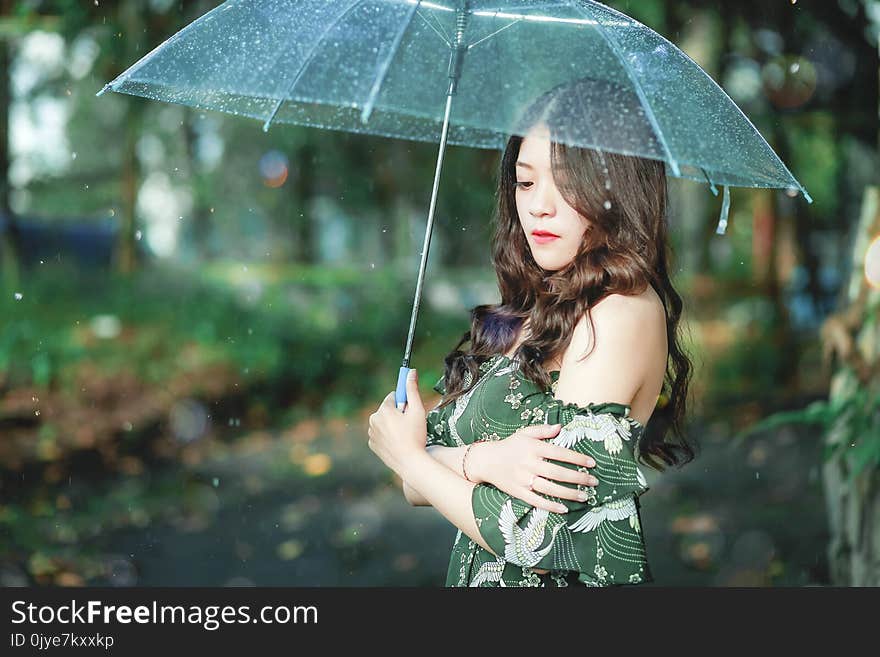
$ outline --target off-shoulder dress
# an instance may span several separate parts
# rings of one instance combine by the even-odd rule
[[[487,551],[459,530],[454,540],[445,587],[516,587],[611,586],[652,582],[641,525],[639,497],[650,488],[636,461],[638,440],[645,428],[629,414],[630,406],[609,402],[582,406],[555,399],[559,372],[551,372],[551,390],[546,393],[522,374],[517,359],[500,353],[482,362],[477,382],[470,390],[440,410],[439,403],[427,414],[428,445],[455,447],[482,440],[503,440],[528,424],[563,424],[553,443],[588,455],[595,460],[596,466],[587,470],[600,481],[597,486],[576,486],[589,495],[583,503],[537,493],[568,507],[569,513],[561,514],[536,508],[488,483],[475,485],[471,501],[475,519],[484,540],[499,557]],[[445,396],[446,390],[442,376],[432,389]],[[552,460],[560,466],[585,470],[580,465]],[[573,488],[576,484],[557,482]],[[539,574],[532,569],[549,570]]]

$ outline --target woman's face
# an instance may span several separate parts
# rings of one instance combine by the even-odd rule
[[[515,198],[520,223],[530,247],[534,260],[545,270],[556,271],[566,266],[577,254],[584,234],[588,227],[588,222],[564,200],[554,182],[551,171],[550,143],[549,132],[545,124],[539,124],[523,138],[516,166]],[[557,237],[541,237],[541,231],[552,234]]]

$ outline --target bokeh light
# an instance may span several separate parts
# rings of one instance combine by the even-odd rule
[[[265,153],[260,159],[259,164],[259,168],[261,176],[265,185],[272,188],[277,188],[282,186],[288,177],[288,159],[284,154],[277,150],[273,150]]]
[[[208,426],[208,414],[206,409],[199,401],[192,399],[185,399],[174,403],[169,413],[169,423],[172,434],[178,442],[187,443],[197,440],[203,436]]]
[[[816,91],[817,79],[816,69],[812,62],[804,57],[784,55],[772,58],[763,68],[762,75],[763,84],[765,93],[774,106],[783,109],[792,109],[802,106],[810,100]]]

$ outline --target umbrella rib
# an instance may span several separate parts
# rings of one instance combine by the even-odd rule
[[[291,93],[307,67],[314,58],[316,51],[330,32],[357,6],[362,4],[363,0],[355,0],[345,11],[340,13],[325,29],[320,36],[314,43],[297,72],[286,93],[280,96],[271,114],[264,124],[263,131],[267,132],[270,124],[277,114],[284,102]]]
[[[605,186],[606,190],[610,190],[611,186],[608,167],[603,150],[600,146],[592,126],[591,114],[589,110],[588,104],[584,99],[582,95],[578,94],[578,98],[583,108],[583,114],[586,119],[584,124],[589,132],[596,149],[599,154],[605,176]]]
[[[492,33],[467,46],[468,51],[473,48],[480,43],[490,38],[520,22],[525,19],[519,18],[504,26]]]
[[[439,31],[421,12],[417,12],[419,16],[427,25],[433,29],[442,40],[446,43],[447,47],[453,47],[449,39],[448,35],[445,34],[445,30],[438,21],[437,26],[444,32]]]
[[[530,7],[525,8],[519,6],[503,6],[490,9],[484,9],[472,10],[470,13],[477,16],[491,16],[495,14],[517,11],[522,11]],[[561,7],[570,7],[570,0],[569,1],[540,5],[536,7],[531,7],[533,9],[538,9],[543,10]],[[554,17],[537,14],[535,15],[527,15],[552,21]]]
[[[709,175],[705,168],[700,167],[703,174],[710,186],[711,192],[712,190],[713,195],[718,196],[718,191],[716,186],[709,176]]]
[[[372,112],[381,86],[387,74],[391,61],[396,53],[404,34],[411,24],[414,17],[421,4],[421,0],[419,0],[409,11],[407,16],[389,49],[388,54],[385,58],[380,67],[361,115],[361,123],[367,123]]]
[[[612,36],[605,31],[601,19],[596,19],[596,28],[617,59],[632,83],[646,113],[648,119],[654,129],[676,177],[680,176],[680,169],[677,161],[672,154],[660,128],[659,123],[648,101],[643,88],[641,84],[625,61],[617,43]],[[576,0],[574,7],[588,18],[590,17]]]

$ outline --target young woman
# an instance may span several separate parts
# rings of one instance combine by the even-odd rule
[[[639,496],[649,489],[637,461],[658,469],[692,460],[695,452],[682,433],[691,363],[679,344],[678,329],[683,304],[668,276],[667,191],[663,162],[570,146],[553,139],[565,102],[544,103],[524,136],[511,136],[502,157],[492,258],[499,282],[502,303],[475,307],[470,329],[445,360],[445,374],[433,388],[444,396],[438,405],[426,413],[413,370],[407,385],[408,404],[403,412],[396,410],[392,390],[369,420],[369,446],[403,481],[404,492],[411,505],[431,505],[458,528],[447,573],[446,586],[604,586],[652,582],[641,526]]]

